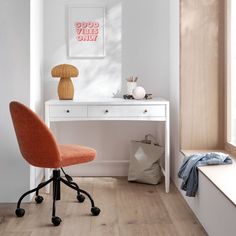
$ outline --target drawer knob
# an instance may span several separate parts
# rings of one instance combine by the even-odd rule
[[[147,113],[147,109],[146,110],[145,108],[144,113]]]
[[[67,113],[70,113],[70,110],[66,110]]]
[[[106,113],[110,112],[106,109],[105,112]]]

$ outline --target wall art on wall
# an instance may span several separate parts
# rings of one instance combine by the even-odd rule
[[[97,6],[68,6],[68,56],[71,58],[101,58],[105,56],[105,40],[104,36],[105,30],[105,8]]]

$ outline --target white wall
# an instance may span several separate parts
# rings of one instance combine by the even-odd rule
[[[148,93],[153,93],[154,96],[160,96],[169,99],[169,1],[163,0],[150,0],[148,2],[144,0],[135,1],[137,0],[98,0],[100,1],[91,0],[85,2],[90,3],[103,4],[106,8],[106,57],[103,59],[71,59],[67,58],[66,43],[67,34],[66,36],[67,21],[65,8],[67,4],[85,3],[81,0],[44,0],[44,54],[45,100],[53,98],[57,98],[57,88],[58,80],[52,79],[50,73],[51,68],[57,64],[62,63],[69,63],[73,64],[79,68],[80,72],[79,78],[74,80],[76,98],[97,97],[111,97],[115,94],[120,96],[125,93],[125,78],[131,75],[135,75],[139,76],[139,84],[145,87]],[[93,175],[99,170],[106,175],[127,175],[127,165],[121,161],[129,159],[129,141],[133,139],[142,139],[146,133],[151,133],[156,134],[157,127],[154,123],[140,122],[86,122],[62,123],[52,126],[60,143],[76,143],[91,146],[97,149],[98,153],[97,157],[97,161],[109,161],[93,168],[89,168],[84,171],[83,167],[74,167],[70,172],[74,174]]]
[[[137,74],[140,78],[140,83],[149,93],[153,93],[156,96],[160,96],[169,99],[169,23],[169,1],[165,0],[123,0],[122,33],[122,76],[123,92],[125,92],[125,78],[133,74]]]
[[[44,98],[43,87],[43,44],[43,14],[43,0],[30,0],[30,108],[43,118],[43,113],[44,115],[43,108],[44,110],[43,102]],[[43,169],[30,166],[30,188],[32,189],[41,182],[43,175]]]
[[[112,97],[115,93],[123,94],[125,91],[125,78],[131,75],[136,75],[140,77],[139,84],[144,86],[149,93],[167,98],[169,95],[169,3],[165,0],[149,0],[148,3],[144,0],[139,0],[137,5],[137,0],[96,0],[90,0],[85,2],[99,4],[106,6],[106,57],[103,59],[71,59],[67,58],[66,41],[67,36],[66,31],[67,27],[66,6],[69,4],[76,4],[85,3],[81,0],[45,0],[44,9],[44,23],[45,28],[44,39],[45,45],[44,49],[45,69],[45,99],[53,98],[57,98],[57,87],[58,81],[51,78],[50,72],[52,67],[59,63],[71,63],[78,67],[80,71],[79,78],[74,80],[76,97],[86,97],[90,96],[97,97]]]
[[[175,166],[178,164],[179,156],[180,138],[179,131],[179,121],[180,117],[179,108],[180,101],[179,92],[179,70],[180,66],[179,55],[180,46],[179,35],[179,0],[171,0],[170,9],[170,29],[169,27],[170,33],[170,115],[170,141],[171,151],[170,149],[171,155],[171,174],[172,178],[177,175]]]
[[[0,70],[1,74],[0,78],[1,88],[1,94],[0,105],[1,109],[0,114],[0,154],[0,202],[12,202],[16,201],[20,194],[28,189],[30,184],[29,178],[30,174],[30,169],[27,163],[21,158],[11,120],[8,106],[10,101],[14,100],[18,100],[28,105],[30,104],[30,23],[30,0],[0,0]]]
[[[1,47],[0,60],[1,82],[2,90],[0,104],[1,108],[0,119],[0,137],[2,141],[0,145],[1,154],[0,163],[0,187],[1,191],[0,202],[15,202],[21,193],[27,190],[36,183],[30,183],[30,176],[41,173],[29,168],[20,155],[9,113],[8,105],[11,100],[18,100],[30,106],[42,116],[43,107],[40,101],[43,92],[40,88],[40,78],[45,77],[45,99],[56,98],[56,89],[58,81],[52,80],[49,75],[51,67],[58,63],[74,63],[80,68],[80,77],[75,84],[78,94],[85,96],[111,96],[119,91],[123,93],[125,89],[123,81],[128,76],[137,74],[140,78],[140,82],[150,93],[168,98],[169,92],[168,83],[168,59],[169,55],[168,42],[169,38],[168,23],[169,19],[168,8],[168,1],[150,1],[148,5],[144,0],[137,2],[133,0],[127,0],[123,2],[115,1],[104,2],[107,7],[107,16],[108,22],[107,29],[110,34],[106,43],[107,57],[103,60],[96,60],[70,61],[65,56],[65,18],[64,5],[68,3],[75,3],[80,1],[47,0],[43,9],[46,17],[42,17],[42,2],[38,0],[31,0],[31,18],[32,22],[30,35],[30,0],[1,0],[0,5],[0,43]],[[128,159],[128,140],[135,138],[142,138],[145,133],[150,132],[155,133],[156,127],[152,124],[146,124],[141,127],[139,123],[128,122],[112,123],[104,123],[94,122],[85,124],[71,124],[58,127],[58,137],[61,141],[85,144],[90,144],[100,150],[107,149],[106,154],[102,153],[99,155],[104,159]],[[44,24],[46,36],[41,41],[42,33],[42,22]],[[45,61],[45,70],[42,76],[42,57]],[[44,49],[45,57],[41,51],[42,42],[46,43]],[[61,133],[70,133],[64,137]],[[90,65],[97,65],[97,69]]]

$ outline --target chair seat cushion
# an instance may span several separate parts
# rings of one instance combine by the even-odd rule
[[[94,159],[96,155],[96,151],[93,149],[88,147],[76,145],[59,145],[59,148],[62,160],[60,164],[61,165],[60,167],[68,166],[76,164],[89,162],[93,160],[95,160]]]

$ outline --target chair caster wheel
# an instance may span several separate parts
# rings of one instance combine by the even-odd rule
[[[94,216],[98,216],[100,213],[100,209],[97,207],[93,207],[91,208],[91,212]]]
[[[35,202],[38,204],[42,203],[44,199],[42,196],[36,196],[35,198]]]
[[[54,225],[55,226],[59,226],[61,222],[62,221],[60,217],[54,216],[56,217],[52,217],[52,222]]]
[[[80,203],[84,202],[85,198],[85,196],[81,194],[79,194],[78,196],[77,194],[77,199]]]
[[[25,213],[25,210],[22,208],[17,208],[15,211],[16,216],[19,217],[23,217]]]

